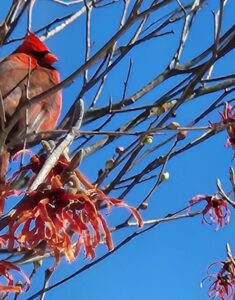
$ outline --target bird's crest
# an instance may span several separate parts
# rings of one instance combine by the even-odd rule
[[[34,33],[30,32],[25,38],[23,42],[14,52],[15,53],[23,53],[35,56],[36,53],[40,54],[41,53],[45,54],[44,57],[44,61],[47,62],[48,65],[51,65],[58,60],[56,56],[55,55],[50,53],[49,49]]]

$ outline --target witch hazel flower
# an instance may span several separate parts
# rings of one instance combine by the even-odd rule
[[[5,260],[0,260],[0,299],[2,300],[6,299],[9,293],[15,293],[20,294],[23,290],[27,291],[30,287],[30,283],[28,278],[20,268],[14,264]],[[16,284],[12,273],[14,271],[15,271],[21,275],[21,276],[24,280],[22,283],[18,281]]]
[[[119,199],[109,197],[99,188],[91,184],[87,178],[77,169],[72,171],[69,169],[70,163],[64,155],[61,155],[55,166],[51,169],[44,182],[36,190],[28,192],[26,191],[19,205],[17,205],[8,223],[8,232],[0,237],[9,250],[13,250],[16,246],[18,250],[27,249],[33,251],[38,255],[43,255],[49,252],[55,259],[54,268],[58,265],[62,256],[65,256],[68,262],[72,262],[77,257],[81,250],[83,250],[86,258],[95,259],[95,249],[99,243],[105,243],[109,251],[113,249],[112,237],[105,218],[98,208],[103,204],[110,209],[112,207],[127,207],[137,221],[139,226],[143,226],[143,221],[137,210]],[[46,160],[45,154],[41,155],[32,155],[29,164],[23,167],[12,176],[11,181],[21,172],[26,172],[30,171],[35,174],[32,178],[30,184],[40,170]],[[68,168],[69,174],[65,175]]]
[[[213,279],[213,283],[210,286],[208,291],[208,295],[210,299],[227,300],[233,300],[235,281],[235,268],[234,261],[229,258],[225,261],[220,261],[212,263],[208,268],[208,270],[217,265],[221,266],[220,267],[220,270],[216,273],[208,274],[208,276],[202,281],[202,285],[206,280],[212,281]]]
[[[235,118],[234,107],[225,102],[224,107],[224,113],[220,113],[221,117],[221,121],[217,123],[211,123],[212,128],[214,128],[221,127],[219,126],[230,124],[225,128],[227,129],[228,137],[227,141],[225,145],[226,146],[230,146],[234,148],[235,150]]]
[[[203,222],[212,225],[212,223],[216,223],[217,224],[216,231],[229,223],[230,217],[230,211],[228,207],[228,202],[221,195],[217,194],[213,195],[203,194],[199,194],[192,198],[189,202],[190,205],[197,203],[197,202],[206,201],[206,204],[202,211],[202,214]],[[209,220],[207,217],[208,214]]]

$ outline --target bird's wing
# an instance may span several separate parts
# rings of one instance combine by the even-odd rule
[[[0,91],[2,99],[3,99],[4,109],[6,117],[8,117],[12,116],[16,109],[16,108],[19,104],[20,100],[22,97],[22,83],[24,79],[27,75],[27,69],[23,66],[17,62],[13,60],[5,60],[0,63]]]

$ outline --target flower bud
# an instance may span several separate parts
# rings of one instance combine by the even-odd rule
[[[169,102],[167,102],[167,106],[169,106],[166,108],[170,109],[175,106],[175,105],[177,102],[177,100],[173,100]]]
[[[144,210],[148,208],[148,203],[147,202],[143,202],[140,206],[140,209],[143,210]]]
[[[151,144],[153,141],[153,136],[149,135],[148,135],[144,137],[142,142],[144,143],[142,144]]]
[[[181,125],[177,122],[173,122],[166,126],[167,129],[175,130],[179,128],[180,126]]]
[[[118,154],[122,154],[124,151],[125,150],[124,147],[118,146],[120,147],[116,147],[115,152]]]
[[[109,170],[112,169],[112,168],[114,164],[114,160],[113,159],[109,159],[111,160],[106,161],[105,168],[105,170]]]
[[[167,111],[168,107],[167,109],[167,103],[165,103],[161,105],[156,107],[152,107],[151,110],[151,115],[157,115],[158,117],[160,116]]]
[[[178,134],[176,136],[177,141],[178,140],[182,140],[186,138],[187,134],[187,131],[185,130],[180,130]]]
[[[169,179],[170,175],[169,172],[166,172],[162,173],[161,177],[161,181],[165,181]]]

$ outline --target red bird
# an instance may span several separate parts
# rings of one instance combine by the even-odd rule
[[[57,57],[51,53],[45,44],[33,33],[29,33],[25,38],[22,44],[10,55],[0,63],[0,89],[3,106],[3,113],[5,114],[6,124],[15,112],[21,101],[27,101],[58,84],[60,81],[59,72],[51,65],[57,61]],[[25,111],[20,114],[17,123],[8,136],[6,140],[7,149],[11,150],[15,147],[21,145],[24,140],[25,134],[43,130],[50,130],[54,128],[61,112],[62,98],[61,91],[59,91],[43,99],[36,104],[31,106]],[[3,149],[0,149],[0,178],[5,176],[4,171],[4,167],[6,170],[6,154]],[[0,120],[2,124],[5,118],[0,114]],[[33,141],[31,139],[26,141]]]

